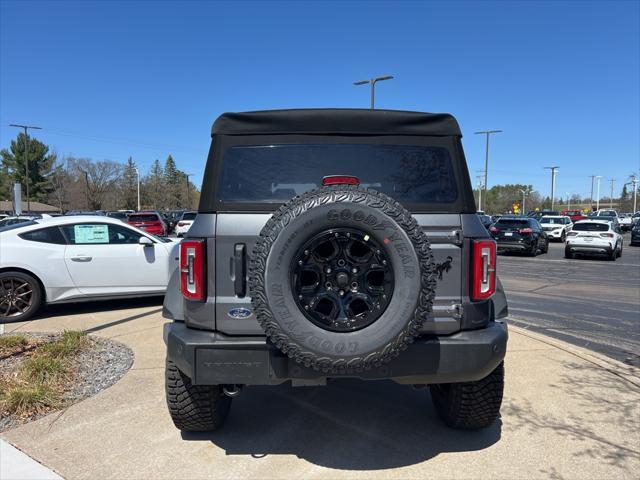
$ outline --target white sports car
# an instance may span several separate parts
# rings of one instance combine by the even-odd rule
[[[0,228],[0,323],[28,320],[43,304],[74,302],[88,300],[163,295],[167,287],[169,272],[176,268],[179,243],[166,239],[161,239],[115,219],[103,216],[67,216],[33,221]]]

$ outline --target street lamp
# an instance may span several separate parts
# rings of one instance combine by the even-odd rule
[[[488,131],[483,131],[473,132],[476,134],[485,134],[486,136],[485,162],[484,179],[484,187],[483,185],[485,202],[486,203],[487,194],[488,172],[489,150],[489,138],[491,134],[497,133],[501,133],[503,130],[486,130]]]
[[[565,192],[567,196],[567,210],[570,210],[571,208],[571,193],[569,192]]]
[[[375,108],[375,86],[376,82],[381,81],[390,80],[395,77],[388,75],[390,76],[385,76],[373,78],[368,80],[362,80],[353,83],[357,86],[359,85],[370,84],[370,108],[373,109]]]
[[[603,177],[599,176],[594,177],[597,181],[597,185],[596,202],[596,210],[599,210],[600,192],[600,179]]]
[[[32,129],[41,130],[41,127],[34,126],[30,126],[18,124],[11,124],[8,126],[24,129],[25,137],[24,159],[25,163],[25,181],[26,185],[27,207],[27,212],[30,213],[30,188],[29,179],[28,156],[28,148],[29,144],[28,133],[28,129]]]
[[[523,217],[526,213],[525,203],[526,201],[526,197],[528,194],[529,193],[528,190],[524,190],[520,189],[519,190],[522,194],[522,209],[521,209]]]
[[[133,168],[135,169],[137,176],[137,210],[139,213],[141,209],[140,200],[140,178],[139,169],[136,167]]]
[[[189,181],[189,177],[195,175],[192,173],[185,173],[186,187],[186,199],[187,209],[190,210],[191,209],[190,204],[190,192]]]
[[[554,208],[555,200],[555,183],[556,173],[559,167],[557,166],[554,166],[550,167],[544,167],[544,169],[550,169],[552,174],[551,185],[551,210],[555,209]]]

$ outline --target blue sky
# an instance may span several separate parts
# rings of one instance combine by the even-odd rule
[[[194,182],[200,183],[210,139],[210,123],[224,111],[298,107],[368,107],[368,87],[352,87],[352,81],[391,73],[396,79],[378,85],[376,107],[454,113],[466,135],[463,140],[472,178],[484,165],[484,138],[472,133],[481,129],[503,129],[492,141],[489,186],[498,183],[531,183],[545,195],[550,192],[550,176],[543,166],[559,165],[557,196],[570,192],[589,196],[591,174],[603,176],[602,193],[609,192],[608,178],[616,178],[616,192],[631,173],[640,171],[640,1],[583,2],[232,2],[0,1],[0,147],[7,147],[17,132],[6,124],[27,123],[44,127],[36,135],[60,154],[124,161],[130,154],[145,172],[154,160],[172,153],[181,169],[194,174]]]

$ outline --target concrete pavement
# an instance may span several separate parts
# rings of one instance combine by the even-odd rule
[[[387,382],[338,381],[325,388],[249,387],[235,401],[227,423],[217,434],[181,435],[171,423],[164,404],[162,323],[157,304],[125,309],[93,313],[57,310],[58,316],[23,324],[7,325],[7,331],[42,331],[79,327],[130,345],[136,356],[132,369],[115,386],[70,408],[1,434],[3,438],[67,479],[142,478],[458,478],[636,478],[640,467],[640,376],[637,369],[568,344],[513,327],[506,361],[506,388],[501,422],[481,432],[452,431],[436,418],[427,389],[417,390]]]

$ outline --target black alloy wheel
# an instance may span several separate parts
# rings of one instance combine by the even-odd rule
[[[393,271],[385,248],[369,235],[356,229],[346,228],[336,228],[319,233],[303,244],[291,261],[291,283],[297,306],[310,321],[321,328],[335,332],[349,332],[365,328],[377,320],[384,312],[392,297],[394,285]]]
[[[41,293],[39,284],[34,278],[21,272],[7,272],[0,275],[0,321],[2,323],[26,320],[39,308],[41,300]]]

